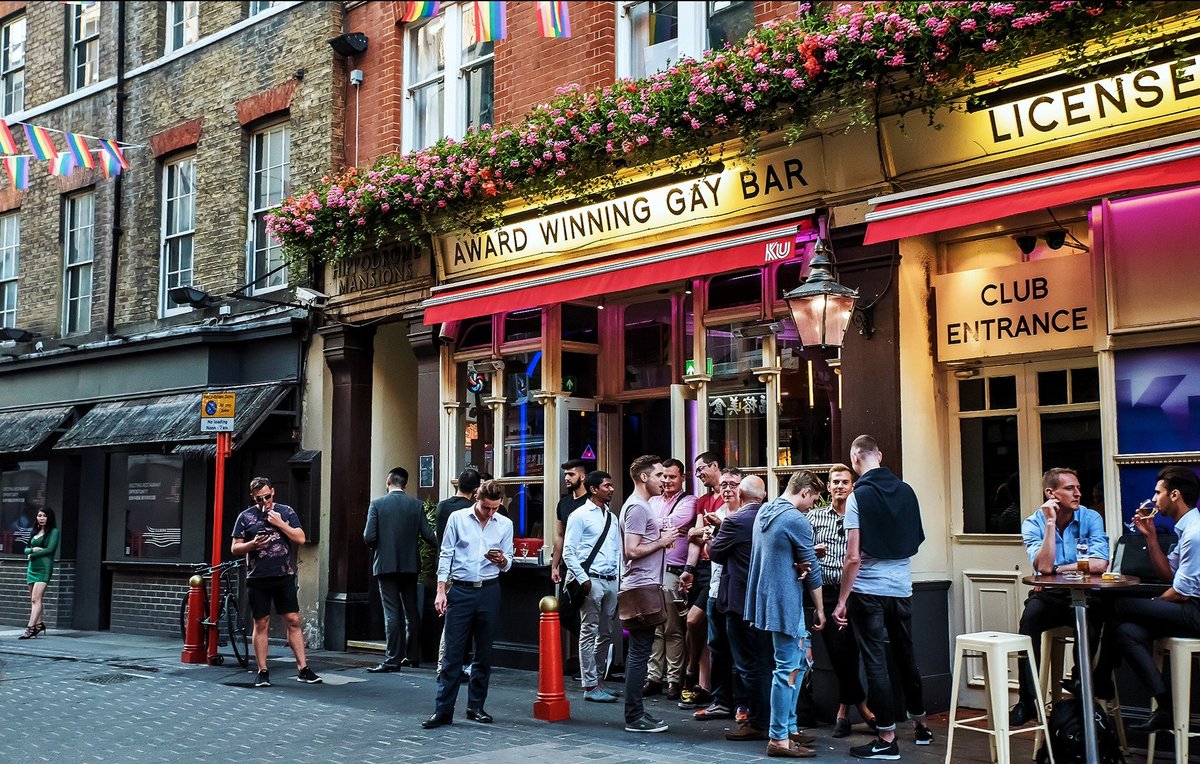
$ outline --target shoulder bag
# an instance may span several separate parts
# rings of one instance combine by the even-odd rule
[[[573,578],[568,578],[563,584],[559,599],[559,612],[560,622],[571,631],[578,631],[580,609],[585,598],[581,583]],[[611,511],[606,510],[606,521],[603,529],[588,557],[581,566],[585,572],[589,572],[600,547],[604,542],[611,526],[612,516]]]

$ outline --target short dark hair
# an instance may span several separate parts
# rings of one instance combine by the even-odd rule
[[[602,484],[604,480],[611,480],[611,475],[606,472],[597,470],[589,473],[584,479],[583,484],[587,490],[589,495]]]
[[[731,475],[740,479],[741,478],[745,477],[746,473],[738,467],[728,467],[721,470],[721,475]]]
[[[673,458],[668,458],[662,462],[664,469],[674,467],[678,468],[682,474],[686,472],[685,465],[680,460]]]
[[[645,473],[650,472],[653,465],[662,463],[661,457],[654,455],[643,455],[634,460],[631,465],[629,471],[630,476],[636,485],[639,481],[639,476]]]
[[[696,457],[695,462],[701,462],[706,466],[715,462],[719,468],[723,466],[721,458],[721,455],[714,451],[705,451]]]
[[[250,483],[250,489],[251,493],[259,490],[265,487],[273,487],[271,480],[266,477],[254,477]]]
[[[408,471],[402,467],[397,466],[391,469],[388,475],[387,480],[388,485],[394,485],[404,489],[408,480]]]
[[[479,486],[481,482],[481,476],[479,472],[473,468],[466,468],[458,475],[458,488],[461,493],[473,494]]]
[[[1200,478],[1190,469],[1177,465],[1173,465],[1163,468],[1158,474],[1157,479],[1164,482],[1167,491],[1178,490],[1185,504],[1189,507],[1195,507],[1200,496]]]
[[[868,435],[860,435],[854,439],[851,445],[851,452],[857,451],[864,453],[878,453],[880,450],[878,443],[874,438]]]
[[[570,459],[561,464],[560,466],[563,471],[566,471],[578,468],[586,468],[587,465],[585,461],[581,459]]]
[[[1043,474],[1042,481],[1042,488],[1053,490],[1058,488],[1062,481],[1062,477],[1067,474],[1075,476],[1078,481],[1078,474],[1074,469],[1057,467],[1048,470]]]

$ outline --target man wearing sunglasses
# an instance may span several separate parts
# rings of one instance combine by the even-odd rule
[[[254,504],[239,515],[233,527],[231,550],[233,555],[245,555],[247,563],[247,587],[253,622],[253,642],[257,667],[256,687],[271,686],[267,666],[269,621],[271,605],[285,621],[287,641],[296,658],[298,670],[297,680],[306,683],[320,683],[321,679],[307,666],[304,638],[298,604],[296,578],[296,548],[307,540],[294,508],[274,502],[275,490],[267,477],[256,477],[249,483]]]

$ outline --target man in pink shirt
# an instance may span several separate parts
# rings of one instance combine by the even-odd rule
[[[687,562],[688,543],[676,544],[667,551],[664,587],[668,595],[667,621],[657,628],[648,670],[648,677],[643,694],[648,696],[662,692],[665,684],[667,698],[673,700],[679,699],[683,681],[687,603],[686,594],[679,588],[679,579]],[[696,499],[684,490],[684,465],[679,460],[671,458],[663,462],[663,494],[649,499],[650,506],[659,519],[668,519],[671,525],[685,533],[692,525],[696,516]]]

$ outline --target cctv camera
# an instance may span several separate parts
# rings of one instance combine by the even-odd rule
[[[305,287],[296,287],[295,294],[297,300],[302,303],[318,308],[324,307],[327,303],[329,299],[327,295],[316,290]]]
[[[1037,237],[1033,235],[1026,234],[1013,237],[1023,255],[1029,255],[1034,251],[1037,245]]]
[[[1056,229],[1058,230],[1046,231],[1043,235],[1048,247],[1052,250],[1057,250],[1062,248],[1065,244],[1068,231],[1064,229]]]

